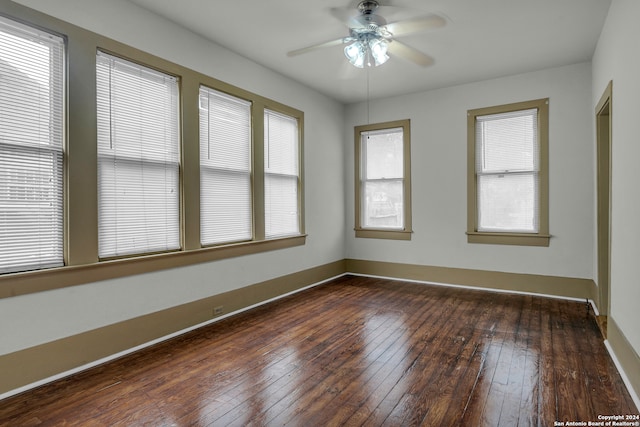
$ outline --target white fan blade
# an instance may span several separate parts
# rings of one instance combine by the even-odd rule
[[[329,13],[349,28],[354,28],[358,29],[367,27],[364,20],[362,19],[364,15],[356,8],[346,7],[340,7],[336,8],[331,8]],[[374,10],[373,15],[386,20],[387,19],[394,16],[405,15],[407,10],[402,8],[391,6],[384,6],[380,5]]]
[[[434,64],[435,60],[431,57],[421,52],[416,49],[394,39],[389,42],[388,47],[388,51],[393,55],[399,56],[424,67],[426,67]]]
[[[383,17],[387,20],[391,20],[391,21],[402,18],[405,18],[409,16],[415,16],[418,12],[408,8],[392,6],[381,5],[376,9],[375,13]]]
[[[326,42],[310,46],[294,50],[287,53],[289,57],[295,56],[319,49],[340,45],[348,42],[353,40],[350,36]]]
[[[446,25],[446,20],[440,16],[434,14],[425,17],[401,21],[388,24],[385,27],[392,35],[396,37],[427,30],[440,28]]]
[[[362,24],[356,19],[361,15],[357,9],[345,7],[340,7],[338,8],[331,8],[330,11],[331,15],[335,17],[339,21],[349,28],[363,28]]]

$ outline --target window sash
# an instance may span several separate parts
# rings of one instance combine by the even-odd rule
[[[98,226],[99,258],[105,258],[175,250],[180,248],[179,182],[180,166],[179,111],[178,82],[175,77],[99,51],[97,57],[98,158]]]
[[[179,248],[177,240],[179,219],[178,202],[175,195],[178,185],[179,165],[112,156],[101,156],[98,163],[100,196],[99,201],[99,239],[101,256],[119,256],[144,252],[159,252]]]
[[[514,172],[501,174],[480,174],[477,179],[478,231],[483,232],[539,233],[539,215],[535,214],[539,211],[539,172]]]
[[[201,243],[206,245],[247,241],[252,239],[251,175],[249,171],[240,171],[201,166],[200,174],[201,178],[201,203],[200,207],[201,217]]]
[[[480,116],[475,118],[476,164],[476,220],[478,232],[519,233],[537,234],[540,230],[540,148],[538,132],[538,108],[532,108]]]
[[[251,240],[253,236],[253,216],[251,162],[252,156],[251,149],[252,135],[251,102],[229,95],[201,85],[200,91],[200,237],[202,246]]]
[[[404,179],[378,179],[362,181],[361,186],[361,198],[363,205],[361,223],[363,228],[402,230],[404,229]],[[382,200],[375,195],[384,192],[385,196]]]
[[[532,108],[476,117],[476,169],[477,173],[501,173],[517,171],[540,171],[540,154],[538,132],[538,108]]]
[[[404,217],[404,131],[402,127],[360,132],[360,178],[361,228],[369,229],[405,230]],[[369,147],[372,137],[376,138],[378,147]],[[377,152],[377,160],[382,160],[377,162],[371,152]]]
[[[264,116],[265,142],[264,151],[265,231],[265,238],[281,237],[300,234],[300,205],[299,138],[298,123],[297,119],[265,108]]]
[[[63,247],[63,199],[64,123],[65,43],[63,38],[0,16],[0,134],[0,274],[64,266]]]

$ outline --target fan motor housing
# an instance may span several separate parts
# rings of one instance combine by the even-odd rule
[[[359,23],[362,27],[371,31],[376,31],[380,27],[387,25],[387,21],[381,16],[373,13],[371,14],[363,14],[353,19]]]
[[[363,0],[365,1],[361,1],[358,5],[358,9],[361,13],[366,14],[371,14],[379,7],[379,3],[377,1],[373,0]]]

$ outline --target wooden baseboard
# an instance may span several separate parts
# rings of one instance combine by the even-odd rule
[[[0,356],[0,370],[2,377],[0,384],[0,396],[16,390],[78,368],[184,330],[225,314],[240,311],[252,306],[345,273],[345,261],[341,260],[335,262],[273,279],[232,291],[103,327],[15,352]],[[223,307],[222,312],[213,314],[216,307]]]
[[[530,293],[565,298],[572,298],[597,301],[597,287],[594,281],[590,279],[586,279],[539,275],[466,269],[432,266],[347,259],[346,264],[347,271],[352,273],[444,284],[456,285],[495,290]]]
[[[640,357],[634,349],[616,322],[614,318],[610,316],[607,323],[607,345],[629,391],[638,409],[640,410]]]

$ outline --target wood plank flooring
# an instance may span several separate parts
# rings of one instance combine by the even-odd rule
[[[371,278],[347,276],[224,320],[109,363],[0,402],[0,425],[15,426],[57,425],[128,426],[282,426],[415,426],[553,426],[555,421],[598,421],[598,415],[639,414],[604,346],[593,314],[585,303],[418,284]]]

